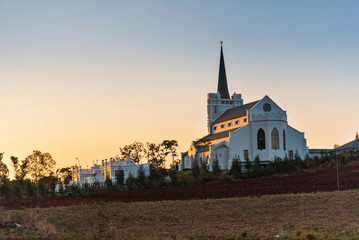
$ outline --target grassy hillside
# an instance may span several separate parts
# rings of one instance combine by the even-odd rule
[[[358,206],[359,198],[359,191],[355,190],[348,191],[320,193],[276,195],[221,199],[126,203],[120,202],[108,203],[102,202],[61,207],[12,210],[2,210],[0,214],[1,221],[0,238],[13,238],[96,239],[340,239],[359,239],[359,210]],[[22,227],[15,227],[13,223],[20,223]]]

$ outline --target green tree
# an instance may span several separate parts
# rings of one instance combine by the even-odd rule
[[[251,174],[250,173],[252,170],[252,165],[248,157],[247,159],[246,157],[245,162],[245,166],[247,174]]]
[[[164,149],[162,145],[160,144],[150,143],[148,141],[146,145],[148,147],[145,149],[145,153],[147,160],[150,164],[155,166],[157,167],[161,167],[164,165],[165,161],[165,157],[166,157]]]
[[[64,184],[69,184],[69,183],[72,179],[72,167],[63,167],[65,168],[58,169],[56,170],[56,174],[60,182]]]
[[[121,185],[119,186],[124,186],[124,170],[119,170],[115,172],[115,175],[117,184]]]
[[[219,175],[220,173],[220,168],[218,160],[215,158],[212,163],[212,167],[213,171],[216,175]]]
[[[232,159],[232,163],[230,171],[230,174],[234,176],[237,179],[239,179],[241,176],[242,169],[240,160],[240,156],[239,155],[235,155]]]
[[[177,152],[178,142],[175,140],[164,140],[161,145],[164,146],[165,150],[165,155],[171,154],[172,158],[172,167],[174,164],[174,158],[178,156]]]
[[[253,174],[255,177],[259,177],[263,175],[263,171],[262,167],[260,163],[260,159],[258,154],[254,159],[253,164]]]
[[[199,176],[200,174],[200,170],[201,172],[197,157],[197,155],[195,155],[195,157],[192,161],[191,165],[191,169],[193,177],[195,177],[195,178]]]
[[[12,162],[15,173],[15,179],[18,180],[24,180],[27,174],[29,169],[28,170],[29,164],[29,160],[27,159],[25,159],[20,162],[18,159],[18,157],[12,156],[11,157],[11,162]]]
[[[9,173],[9,171],[7,165],[2,161],[4,153],[0,153],[0,179],[4,180],[8,179]]]
[[[38,183],[41,178],[54,175],[54,171],[56,163],[53,159],[50,153],[42,153],[41,151],[35,150],[34,150],[32,155],[29,155],[26,159],[26,161],[29,161],[29,173],[34,182]]]
[[[138,163],[139,163],[144,156],[144,147],[143,143],[134,141],[132,144],[126,145],[122,148],[120,146],[120,152],[121,156],[123,159],[127,159],[127,157],[130,157],[133,162]]]

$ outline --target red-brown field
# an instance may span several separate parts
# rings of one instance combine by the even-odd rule
[[[198,185],[171,187],[165,187],[133,191],[117,192],[90,195],[58,197],[1,203],[0,207],[11,209],[18,209],[22,207],[30,208],[33,207],[51,207],[75,205],[103,201],[120,201],[127,202],[150,201],[177,200],[205,199],[224,198],[250,196],[295,193],[305,193],[323,191],[332,191],[337,190],[337,185],[336,168],[330,168],[316,171],[312,170],[294,174],[280,175],[255,179],[241,180],[222,183],[213,183],[202,185]],[[359,163],[353,163],[339,168],[340,190],[355,189],[359,188]]]

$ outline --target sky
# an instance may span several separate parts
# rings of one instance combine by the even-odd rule
[[[343,144],[354,139],[359,127],[358,95],[359,81],[359,1],[304,0],[298,1],[276,0],[252,0],[220,1],[206,0],[158,1],[62,0],[55,1],[33,0],[0,0],[0,152],[5,152],[4,161],[10,167],[10,155],[23,159],[35,150],[51,153],[59,168],[78,164],[77,157],[83,167],[92,165],[93,161],[107,159],[119,154],[119,148],[134,141],[159,143],[166,138],[179,141],[179,151],[186,151],[192,141],[207,134],[206,119],[206,94],[217,90],[220,47],[220,40],[223,44],[229,91],[241,93],[245,103],[258,100],[268,95],[283,109],[287,111],[289,125],[305,133],[309,148],[333,148],[334,144]]]

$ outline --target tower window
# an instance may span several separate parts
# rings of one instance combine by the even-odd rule
[[[214,128],[213,126],[213,130],[216,131],[217,129],[216,125]]]
[[[285,131],[283,128],[283,149],[286,150],[286,138]]]
[[[230,127],[232,126],[232,123],[228,123],[227,126]]]
[[[261,128],[260,128],[257,133],[257,141],[258,149],[263,150],[261,149],[265,149],[265,133],[263,129]]]
[[[277,129],[275,127],[272,131],[271,135],[272,149],[279,149],[279,134]]]
[[[246,118],[242,120],[244,121],[242,122],[247,122],[247,118]]]
[[[225,126],[225,124],[222,124],[221,127],[222,130]]]
[[[217,113],[217,106],[214,106],[214,113]]]
[[[241,122],[238,120],[236,122],[235,120],[235,125],[237,125]]]

